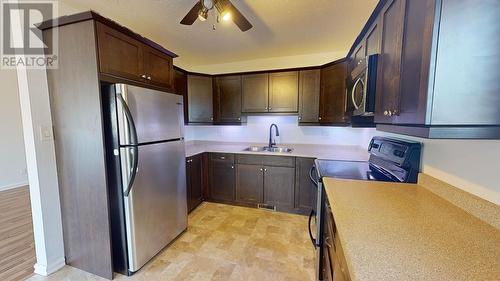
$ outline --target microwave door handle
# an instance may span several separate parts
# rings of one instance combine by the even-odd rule
[[[357,86],[360,82],[363,87],[363,94],[365,91],[365,83],[363,81],[362,77],[359,77],[356,81],[352,89],[351,94],[351,99],[356,110],[358,110],[359,109],[361,105],[358,106],[356,103],[355,98],[355,91],[357,87]]]

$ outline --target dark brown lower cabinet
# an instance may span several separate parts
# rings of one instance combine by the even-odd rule
[[[310,179],[309,174],[311,169],[314,165],[314,158],[302,158],[296,157],[296,168],[295,197],[295,212],[306,215],[308,215],[315,205],[316,204],[317,188],[313,184]]]
[[[219,156],[222,154],[212,154],[210,165],[210,198],[216,201],[229,202],[235,202],[235,179],[234,158],[226,156]]]
[[[187,191],[187,198],[188,212],[190,212],[196,208],[203,200],[203,181],[204,183],[203,154],[199,154],[194,156],[188,157],[186,160]]]
[[[237,164],[236,169],[236,201],[243,203],[258,204],[263,203],[264,191],[263,185],[264,179],[263,174],[263,170],[262,166],[258,165]]]
[[[275,206],[276,210],[285,211],[292,211],[294,203],[295,168],[285,167],[280,167],[264,166],[264,203],[268,205]]]

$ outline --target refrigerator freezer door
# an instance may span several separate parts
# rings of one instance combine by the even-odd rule
[[[140,144],[168,140],[179,139],[183,137],[183,98],[182,96],[124,84],[116,84],[116,93],[121,94],[127,105],[128,110],[131,114],[137,135],[137,142]],[[125,111],[122,105],[118,105],[118,115],[120,130],[120,145],[130,145],[128,131],[130,126],[127,126]]]
[[[187,228],[187,211],[184,142],[180,141],[143,145],[138,147],[138,163],[136,176],[129,195],[124,197],[125,205],[126,228],[128,240],[129,271],[134,272],[138,270]],[[129,147],[121,147],[122,166],[127,166],[129,162],[127,155]]]

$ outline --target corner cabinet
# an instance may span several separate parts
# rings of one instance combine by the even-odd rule
[[[314,69],[312,70],[304,70],[299,72],[299,117],[298,115],[299,124],[307,124],[309,123],[314,124],[319,122],[319,110],[320,104],[319,104],[321,84],[320,83],[321,72],[320,69]]]
[[[114,28],[101,22],[96,22],[97,40],[97,45],[99,57],[99,67],[101,74],[108,75],[110,80],[117,79],[126,79],[139,84],[161,90],[173,92],[173,57],[138,40],[124,33],[119,29]]]
[[[320,106],[318,119],[321,124],[343,125],[347,126],[349,123],[349,118],[347,115],[347,90],[346,86],[347,64],[346,60],[340,60],[326,66],[321,69],[321,83]]]
[[[189,110],[188,111],[188,123],[212,124],[213,120],[213,84],[212,77],[207,75],[196,75],[188,74],[187,79],[187,101]]]
[[[232,75],[230,76],[218,76],[214,78],[214,93],[213,97],[214,111],[214,124],[240,124],[246,121],[246,117],[242,117],[242,94],[241,75]]]

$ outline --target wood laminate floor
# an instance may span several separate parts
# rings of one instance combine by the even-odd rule
[[[23,280],[32,275],[34,268],[35,260],[34,241],[32,223],[31,209],[29,193],[29,187],[25,187],[17,188],[0,192],[0,280],[5,281],[12,281]]]
[[[119,280],[142,281],[166,280],[181,281],[194,280],[198,281],[235,280],[263,281],[267,280],[278,281],[306,281],[314,279],[314,251],[308,236],[307,227],[307,217],[267,211],[212,203],[204,203],[189,215],[189,223],[188,230],[137,273],[130,277],[116,275],[115,279]],[[33,276],[29,281],[49,281],[70,280],[74,281],[93,280],[105,280],[68,266],[49,277]]]

